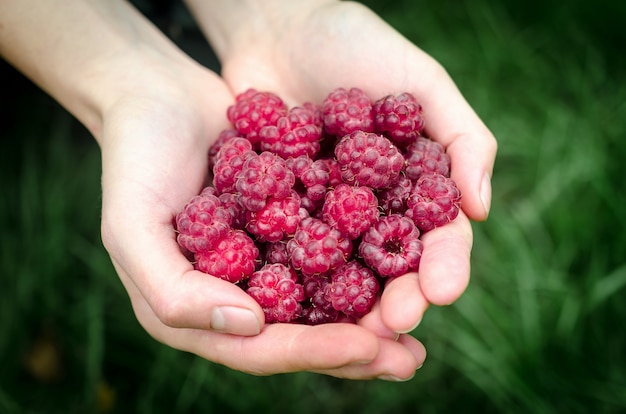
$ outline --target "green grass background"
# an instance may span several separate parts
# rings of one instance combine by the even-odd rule
[[[374,381],[346,381],[308,373],[255,377],[239,373],[156,343],[139,326],[99,239],[100,163],[97,146],[64,110],[9,69],[0,80],[0,110],[12,116],[1,123],[0,159],[0,413],[188,413],[193,412],[406,413],[478,412],[483,413],[626,413],[626,189],[623,165],[626,158],[626,36],[621,28],[626,20],[626,3],[614,1],[525,2],[476,0],[402,1],[365,0],[391,24],[444,64],[472,105],[499,139],[499,151],[493,181],[493,208],[488,222],[474,223],[475,239],[471,284],[464,296],[451,306],[431,309],[414,333],[429,349],[427,362],[412,381],[396,384]]]

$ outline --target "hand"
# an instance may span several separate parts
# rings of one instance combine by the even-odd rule
[[[250,87],[275,92],[292,105],[308,101],[319,103],[333,88],[358,86],[375,99],[391,93],[410,91],[423,106],[428,136],[444,145],[452,160],[452,176],[463,193],[462,212],[454,222],[423,235],[424,249],[419,273],[411,273],[388,282],[376,312],[364,318],[362,324],[382,335],[391,336],[395,332],[409,332],[419,323],[429,303],[441,305],[453,303],[463,292],[469,282],[472,233],[469,219],[482,220],[487,218],[491,196],[490,179],[496,151],[496,141],[464,99],[444,69],[433,59],[403,37],[367,8],[357,3],[329,1],[314,1],[291,3],[270,1],[249,11],[251,16],[236,16],[240,20],[254,20],[230,38],[217,35],[207,21],[212,16],[198,4],[194,5],[201,24],[213,40],[222,62],[224,78],[234,92],[238,93]],[[237,13],[245,15],[245,6],[240,6]]]
[[[264,326],[264,315],[257,303],[237,286],[212,276],[195,271],[178,247],[172,225],[174,217],[191,197],[201,191],[206,176],[208,146],[226,124],[226,108],[234,99],[222,81],[214,74],[199,68],[179,68],[172,62],[145,62],[153,71],[136,84],[131,92],[104,114],[101,141],[103,160],[103,195],[102,238],[116,269],[129,295],[138,320],[153,337],[172,347],[194,353],[212,361],[243,371],[262,375],[283,372],[307,370],[348,378],[370,378],[385,375],[401,378],[410,378],[425,356],[424,348],[415,339],[407,337],[396,342],[392,339],[380,338],[363,328],[348,324],[314,327],[280,324]]]

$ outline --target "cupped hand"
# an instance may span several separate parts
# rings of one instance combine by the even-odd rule
[[[442,66],[431,57],[405,38],[365,6],[350,2],[319,2],[288,3],[284,2],[251,25],[239,31],[227,49],[218,50],[222,60],[223,76],[235,94],[251,87],[275,92],[293,106],[307,101],[320,103],[331,90],[338,87],[359,87],[375,99],[394,93],[412,92],[423,107],[427,135],[445,146],[452,160],[451,175],[462,192],[462,213],[454,222],[423,235],[424,251],[418,273],[411,273],[389,281],[375,313],[364,320],[363,324],[380,333],[409,332],[419,323],[429,303],[441,305],[454,302],[466,289],[470,275],[470,254],[472,247],[472,232],[469,219],[482,220],[487,219],[491,197],[490,179],[497,147],[494,137],[472,109]]]
[[[263,312],[256,302],[239,287],[221,279],[196,271],[178,247],[173,221],[175,216],[190,198],[201,191],[207,176],[207,153],[209,146],[227,124],[226,108],[235,100],[219,76],[199,67],[158,61],[146,61],[140,77],[129,74],[133,81],[127,92],[105,111],[99,139],[103,160],[103,189],[102,234],[104,244],[129,295],[136,317],[148,333],[163,343],[235,369],[260,375],[307,370],[345,378],[410,378],[425,358],[424,347],[412,337],[382,338],[357,325],[339,324],[315,327],[285,324],[265,325]]]

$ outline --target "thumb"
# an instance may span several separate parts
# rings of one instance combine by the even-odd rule
[[[126,216],[127,223],[120,223],[116,226],[108,225],[109,221],[103,221],[102,235],[105,246],[111,257],[118,274],[134,303],[139,299],[147,302],[148,308],[162,324],[175,328],[201,329],[246,336],[259,334],[264,322],[264,314],[259,305],[237,285],[208,274],[196,271],[179,249],[171,223],[163,223],[156,225]],[[152,320],[156,318],[137,314],[140,323],[144,324],[146,320]],[[143,325],[150,333],[152,327]]]

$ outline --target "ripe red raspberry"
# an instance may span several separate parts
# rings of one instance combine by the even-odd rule
[[[338,230],[352,240],[358,237],[377,220],[380,214],[378,207],[378,201],[372,190],[368,187],[362,186],[351,186],[343,183],[328,192],[324,201],[322,219],[332,227]]]
[[[252,234],[256,236],[257,240],[263,242],[276,242],[293,235],[302,219],[308,216],[308,212],[300,205],[300,198],[294,190],[290,196],[283,198],[270,197],[267,201],[264,207],[257,211],[248,211],[246,215],[247,219],[246,229]]]
[[[259,255],[259,251],[253,240],[244,231],[231,229],[226,235],[217,242],[211,250],[195,253],[196,269],[219,278],[235,283],[248,278],[254,272],[255,266],[255,262]]]
[[[405,156],[405,174],[412,180],[417,180],[422,174],[431,173],[437,173],[449,177],[451,161],[449,156],[445,151],[444,147],[439,143],[428,138],[420,137],[408,146]]]
[[[318,160],[325,162],[327,165],[329,173],[329,177],[328,186],[331,187],[335,187],[343,182],[341,175],[341,167],[337,160],[333,158],[324,158]]]
[[[312,111],[301,107],[292,107],[286,115],[278,118],[275,125],[267,125],[260,129],[259,134],[260,141],[259,144],[260,151],[270,151],[284,158],[306,155],[313,158],[320,150],[320,141],[322,134],[322,129],[315,118],[316,114]]]
[[[390,187],[379,192],[377,196],[379,201],[379,205],[384,215],[399,214],[403,215],[407,208],[406,202],[413,186],[413,182],[404,174],[400,174]]]
[[[231,228],[232,218],[228,210],[223,207],[218,197],[212,194],[213,189],[205,189],[201,194],[193,197],[176,216],[176,228],[178,232],[177,240],[179,245],[193,253],[204,252],[212,249],[217,241],[226,235]]]
[[[413,95],[409,93],[403,93],[396,95],[389,95],[380,99],[373,104],[373,113],[374,125],[376,132],[383,133],[399,146],[403,146],[413,141],[420,135],[424,125],[424,120],[422,116],[422,108]]]
[[[303,275],[323,275],[334,269],[344,263],[348,258],[352,251],[352,241],[343,235],[337,230],[332,228],[321,220],[313,217],[309,217],[302,220],[292,239],[288,241],[287,248],[291,258],[291,263],[294,269],[301,271]]]
[[[217,154],[225,142],[226,142],[233,138],[242,136],[237,130],[233,129],[225,129],[220,132],[217,139],[209,148],[208,154],[209,166],[209,170],[212,171],[216,160]]]
[[[260,154],[256,154],[249,157],[245,162],[235,184],[235,188],[241,195],[240,201],[245,208],[251,211],[258,211],[264,207],[267,199],[271,196],[278,198],[284,198],[290,195],[295,182],[295,176],[288,168],[283,158],[268,151],[265,151]]]
[[[260,269],[252,274],[249,279],[248,284],[247,293],[256,300],[264,311],[267,323],[280,322],[288,323],[296,320],[302,314],[302,306],[301,302],[305,299],[303,287],[298,281],[297,275],[293,269],[281,264],[266,264]]]
[[[303,194],[314,203],[323,199],[326,193],[326,188],[330,178],[328,164],[321,160],[314,160],[307,156],[303,155],[295,158],[290,158],[286,160],[287,165],[294,174],[296,178],[296,184],[301,184],[304,188]]]
[[[455,219],[459,212],[461,200],[461,194],[456,184],[452,179],[439,174],[424,174],[416,182],[407,201],[407,210],[404,214],[410,218],[423,233],[444,225]]]
[[[303,323],[310,325],[317,325],[323,323],[330,323],[335,322],[339,319],[340,312],[333,307],[331,302],[325,293],[326,286],[330,285],[331,281],[329,277],[305,276],[303,282],[305,297],[310,299],[303,308],[303,312],[302,319]]]
[[[358,130],[368,132],[373,132],[374,128],[373,122],[372,105],[370,98],[359,88],[352,88],[348,89],[338,88],[329,93],[322,103],[321,108],[326,133],[340,137],[344,136]]]
[[[235,183],[242,170],[245,161],[256,154],[252,149],[252,145],[247,139],[239,137],[235,137],[222,144],[221,148],[216,155],[215,159],[215,163],[213,167],[213,184],[219,193],[230,193],[235,192]]]
[[[362,317],[370,311],[376,300],[380,285],[374,273],[370,268],[366,267],[355,261],[350,261],[341,266],[331,273],[331,283],[327,284],[324,289],[324,293],[327,300],[331,303],[333,308],[351,317],[358,318]]]
[[[356,131],[340,140],[335,149],[335,156],[340,165],[342,178],[347,184],[366,186],[377,189],[387,188],[397,178],[404,165],[404,158],[395,145],[388,139],[378,134]]]
[[[233,124],[236,130],[247,138],[252,144],[257,144],[260,139],[258,134],[261,128],[267,125],[275,125],[279,118],[286,115],[288,110],[286,105],[279,96],[273,93],[260,91],[251,88],[237,96],[234,104],[228,107],[227,112],[227,117]]]
[[[423,244],[419,238],[420,233],[413,221],[403,216],[395,215],[383,216],[370,228],[363,234],[359,249],[359,253],[367,265],[383,277],[393,277],[402,275],[410,271],[417,271],[423,249]]]
[[[245,208],[241,205],[240,200],[240,193],[221,193],[218,197],[222,205],[230,214],[232,218],[232,222],[231,226],[236,229],[243,230],[247,221]]]

